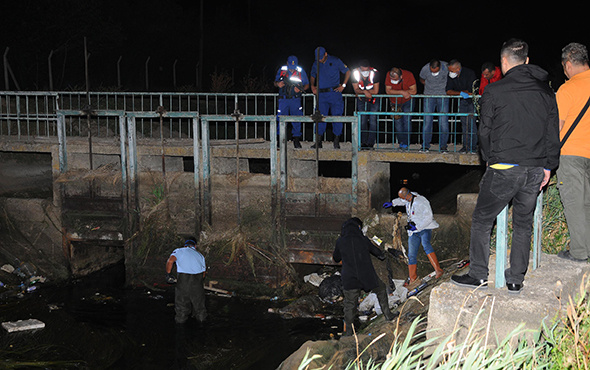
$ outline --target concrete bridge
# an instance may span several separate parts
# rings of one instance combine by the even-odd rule
[[[383,201],[391,198],[390,179],[392,163],[434,163],[471,166],[480,165],[479,155],[459,153],[457,144],[460,113],[449,113],[453,129],[448,153],[440,153],[436,143],[427,154],[420,151],[422,112],[412,112],[414,144],[405,152],[395,150],[395,134],[390,111],[385,106],[379,114],[378,142],[374,150],[360,150],[360,113],[338,117],[323,117],[324,122],[345,122],[344,141],[338,151],[328,144],[322,149],[310,149],[315,122],[312,116],[282,118],[277,128],[275,94],[137,94],[65,93],[0,93],[3,108],[0,112],[0,154],[9,156],[14,163],[25,163],[24,156],[34,154],[46,159],[21,166],[37,173],[50,173],[51,201],[57,211],[59,223],[70,244],[81,245],[93,241],[118,247],[139,229],[142,205],[149,197],[167,195],[173,220],[182,234],[199,234],[205,225],[222,228],[240,224],[244,210],[250,208],[268,210],[278,233],[296,224],[305,224],[311,231],[323,219],[322,228],[337,232],[344,218],[380,207]],[[331,264],[331,254],[308,243],[290,246],[290,262]],[[305,140],[301,149],[294,149],[288,141],[289,136],[286,124],[292,121],[303,121]],[[30,176],[30,172],[16,172],[12,181],[19,186]],[[4,178],[4,196],[11,194],[9,178]],[[283,235],[277,235],[278,240],[289,240]],[[324,176],[329,170],[337,173]],[[314,98],[306,95],[304,102]],[[70,245],[68,254],[74,254]]]

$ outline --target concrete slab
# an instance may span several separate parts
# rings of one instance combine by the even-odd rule
[[[489,281],[487,290],[461,288],[448,281],[432,289],[430,297],[430,306],[428,314],[428,338],[439,337],[443,339],[457,330],[456,338],[457,342],[463,342],[471,329],[478,335],[489,333],[489,344],[494,344],[496,336],[501,341],[522,322],[525,328],[537,332],[541,330],[544,319],[548,326],[557,318],[566,313],[570,295],[573,299],[579,290],[583,278],[590,279],[590,264],[573,262],[561,259],[554,255],[542,254],[540,267],[532,271],[532,260],[529,266],[529,271],[526,275],[522,292],[517,295],[508,293],[506,287],[496,289],[493,282]],[[495,256],[491,256],[489,279],[493,279],[495,272]],[[481,309],[480,318],[475,319]],[[469,271],[465,268],[464,273]]]

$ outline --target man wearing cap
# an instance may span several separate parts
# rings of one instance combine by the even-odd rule
[[[346,65],[338,58],[334,56],[328,55],[324,47],[319,46],[315,51],[316,62],[312,65],[310,77],[312,92],[318,96],[318,108],[320,113],[325,116],[331,115],[335,116],[339,116],[343,115],[344,109],[344,103],[342,97],[342,93],[350,77],[350,71]],[[341,122],[335,122],[331,124],[334,136],[334,140],[333,144],[335,149],[340,149],[339,141],[343,125]],[[316,143],[311,148],[322,147],[322,137],[326,129],[326,122],[318,122],[317,127]],[[341,74],[344,74],[344,78],[341,84]]]
[[[393,112],[403,112],[407,113],[413,111],[413,101],[411,97],[417,93],[417,87],[416,80],[412,72],[395,67],[393,67],[390,71],[385,79],[385,90],[387,95],[401,95],[401,97],[389,97]],[[394,115],[394,126],[400,150],[404,151],[409,149],[411,126],[411,116],[407,115]]]
[[[299,116],[303,115],[301,96],[304,91],[309,88],[309,82],[307,74],[298,64],[298,60],[296,56],[292,55],[287,58],[287,64],[281,67],[277,72],[274,83],[274,86],[279,88],[278,116],[285,115],[294,115]],[[293,143],[295,148],[301,148],[300,142],[302,137],[301,122],[292,122],[292,135]]]
[[[175,249],[170,256],[166,264],[166,282],[171,283],[176,282],[175,295],[175,322],[179,324],[185,323],[191,315],[201,324],[203,324],[207,316],[203,283],[204,274],[206,270],[205,258],[201,253],[196,250],[196,241],[192,238],[185,241],[184,247]],[[175,279],[171,273],[173,266],[176,262],[177,278]]]
[[[371,67],[368,60],[364,59],[360,63],[359,68],[354,69],[352,73],[352,84],[357,100],[357,111],[362,112],[377,112],[379,109],[379,98],[373,97],[379,93],[379,73],[377,69]],[[376,141],[377,119],[377,115],[361,115],[361,149],[369,149],[373,147]]]

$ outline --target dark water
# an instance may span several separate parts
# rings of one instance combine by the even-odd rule
[[[332,327],[341,325],[339,320],[299,319],[286,320],[267,311],[269,307],[282,304],[264,300],[255,300],[207,296],[209,323],[201,329],[192,321],[180,326],[174,323],[174,290],[154,291],[146,289],[125,289],[120,285],[122,268],[114,268],[62,287],[45,285],[21,299],[6,299],[0,307],[0,316],[3,322],[34,318],[45,322],[45,328],[30,332],[8,333],[2,329],[0,336],[0,366],[28,361],[31,365],[20,368],[30,368],[34,365],[44,365],[40,368],[121,369],[274,369],[307,340],[327,339],[338,330]]]

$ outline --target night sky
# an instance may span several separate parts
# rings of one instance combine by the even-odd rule
[[[567,11],[554,2],[550,7],[517,3],[500,8],[497,2],[466,2],[439,2],[421,1],[405,2],[315,1],[303,0],[292,2],[234,0],[230,1],[204,1],[204,36],[203,73],[206,91],[212,71],[234,73],[237,91],[241,90],[238,81],[249,73],[252,77],[272,81],[277,68],[292,54],[297,55],[302,66],[309,72],[315,47],[322,44],[330,54],[340,57],[350,67],[355,67],[360,59],[369,59],[372,65],[383,72],[395,65],[411,71],[417,76],[421,67],[433,58],[445,60],[458,59],[478,73],[484,61],[498,62],[499,49],[503,41],[515,36],[529,42],[531,63],[537,64],[550,72],[554,87],[560,86],[564,79],[559,61],[561,48],[573,40],[590,46],[583,9]],[[22,90],[44,90],[48,88],[48,55],[52,51],[53,78],[55,90],[85,89],[83,44],[87,37],[91,90],[113,88],[117,84],[116,69],[117,60],[121,57],[122,82],[123,90],[132,91],[144,90],[145,62],[149,56],[150,90],[173,91],[172,66],[177,59],[177,88],[191,91],[196,84],[196,65],[199,60],[200,20],[200,0],[2,0],[0,7],[3,17],[0,27],[0,46],[3,52],[9,47],[8,60]]]

